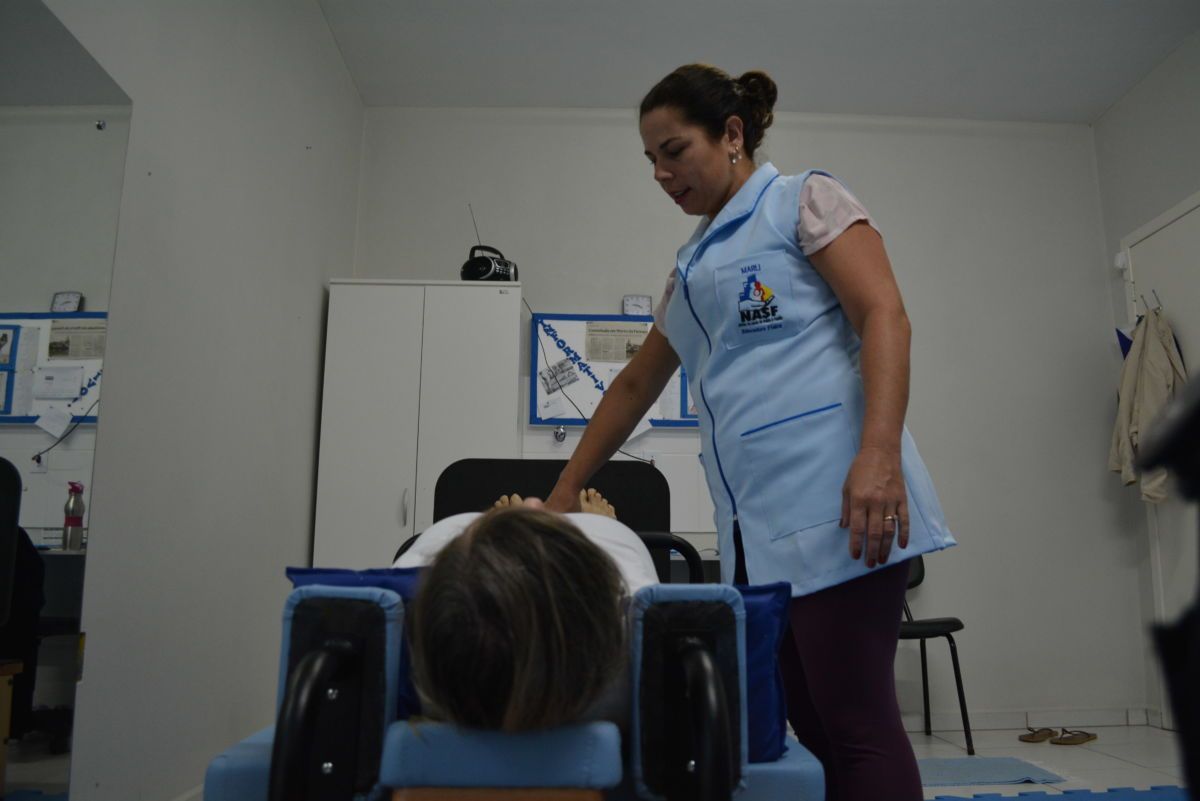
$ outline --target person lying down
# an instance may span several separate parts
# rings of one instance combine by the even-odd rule
[[[611,507],[594,489],[580,495],[585,512],[563,515],[544,510],[537,498],[503,497],[491,511],[450,516],[425,530],[409,550],[394,562],[396,567],[428,566],[406,619],[412,650],[412,678],[427,716],[466,727],[514,732],[549,728],[585,720],[609,719],[623,726],[628,718],[627,602],[633,591],[658,582],[651,557],[640,537],[614,518]]]

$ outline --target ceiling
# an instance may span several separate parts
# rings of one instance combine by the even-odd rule
[[[370,106],[633,108],[656,80],[681,63],[705,60],[735,73],[754,68],[766,69],[779,83],[778,111],[1081,123],[1091,123],[1200,27],[1200,0],[699,0],[318,0],[365,103]]]
[[[60,106],[127,105],[131,100],[40,0],[0,0],[0,106]]]

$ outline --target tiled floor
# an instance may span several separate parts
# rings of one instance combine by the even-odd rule
[[[1026,730],[973,731],[976,755],[1019,758],[1062,776],[1067,781],[1049,785],[1017,785],[954,787],[926,787],[926,800],[940,796],[970,798],[975,794],[994,793],[1014,797],[1023,792],[1042,791],[1053,797],[1068,789],[1105,790],[1116,787],[1147,789],[1153,786],[1183,785],[1181,762],[1174,733],[1146,726],[1132,727],[1088,727],[1099,739],[1081,746],[1059,746],[1048,743],[1026,744],[1016,738]],[[911,733],[910,737],[918,759],[966,756],[965,739],[960,732],[936,732],[931,736]]]
[[[1182,770],[1174,733],[1143,726],[1139,727],[1102,727],[1090,729],[1099,735],[1097,740],[1082,746],[1056,746],[1048,743],[1026,744],[1016,739],[1025,730],[973,732],[977,755],[1017,757],[1064,777],[1067,781],[1051,785],[1015,785],[926,788],[925,797],[931,799],[937,796],[968,798],[981,793],[994,793],[1016,797],[1020,792],[1043,791],[1052,796],[1068,789],[1106,790],[1115,787],[1149,788],[1153,786],[1183,785]],[[69,755],[48,756],[43,743],[30,742],[9,744],[8,786],[9,790],[34,789],[49,794],[65,791],[68,779]],[[938,732],[931,736],[913,733],[910,737],[918,759],[966,756],[964,736],[960,733]]]
[[[53,755],[49,754],[46,741],[31,734],[26,740],[10,742],[8,746],[8,762],[6,774],[6,791],[27,790],[36,790],[48,795],[61,793],[67,790],[69,778],[70,754]]]

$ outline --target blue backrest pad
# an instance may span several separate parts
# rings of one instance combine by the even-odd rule
[[[399,597],[391,591],[372,588],[313,587],[293,591],[285,608],[285,646],[281,661],[281,682],[282,688],[308,655],[325,648],[330,639],[350,643],[354,657],[344,662],[336,675],[330,678],[329,687],[337,690],[336,703],[318,700],[313,712],[315,716],[313,731],[320,737],[332,738],[330,746],[345,752],[339,762],[354,762],[354,786],[360,791],[367,791],[375,784],[385,729],[393,715],[402,609]]]
[[[727,709],[734,724],[731,734],[734,758],[733,773],[735,782],[739,781],[747,761],[745,674],[745,609],[741,594],[728,585],[653,585],[636,592],[631,608],[632,622],[631,647],[633,737],[631,749],[634,782],[640,796],[654,800],[689,791],[693,778],[680,772],[684,764],[678,752],[684,745],[679,728],[688,722],[674,719],[680,715],[678,677],[672,674],[680,638],[697,638],[705,642],[723,679]]]
[[[350,587],[376,587],[394,591],[406,605],[415,598],[423,568],[384,568],[361,570],[326,568],[305,568],[289,567],[285,572],[295,588],[314,585]],[[418,715],[421,710],[419,697],[411,680],[411,666],[409,648],[406,635],[401,638],[397,674],[396,703],[396,719],[405,719]]]

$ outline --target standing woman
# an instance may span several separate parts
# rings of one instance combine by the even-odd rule
[[[652,328],[638,354],[612,383],[545,505],[560,511],[571,511],[588,479],[619,448],[682,361],[700,413],[701,457],[714,504],[724,581],[759,584],[784,580],[792,584],[791,632],[781,650],[790,720],[798,738],[825,766],[829,800],[922,799],[918,767],[902,725],[895,693],[893,666],[908,570],[902,560],[953,545],[929,476],[903,423],[908,397],[910,325],[880,236],[863,207],[836,179],[817,171],[784,177],[769,162],[756,167],[753,158],[773,117],[777,86],[764,72],[750,72],[736,79],[710,65],[681,66],[653,87],[640,106],[640,134],[657,183],[685,213],[702,217],[693,236],[679,251]]]

